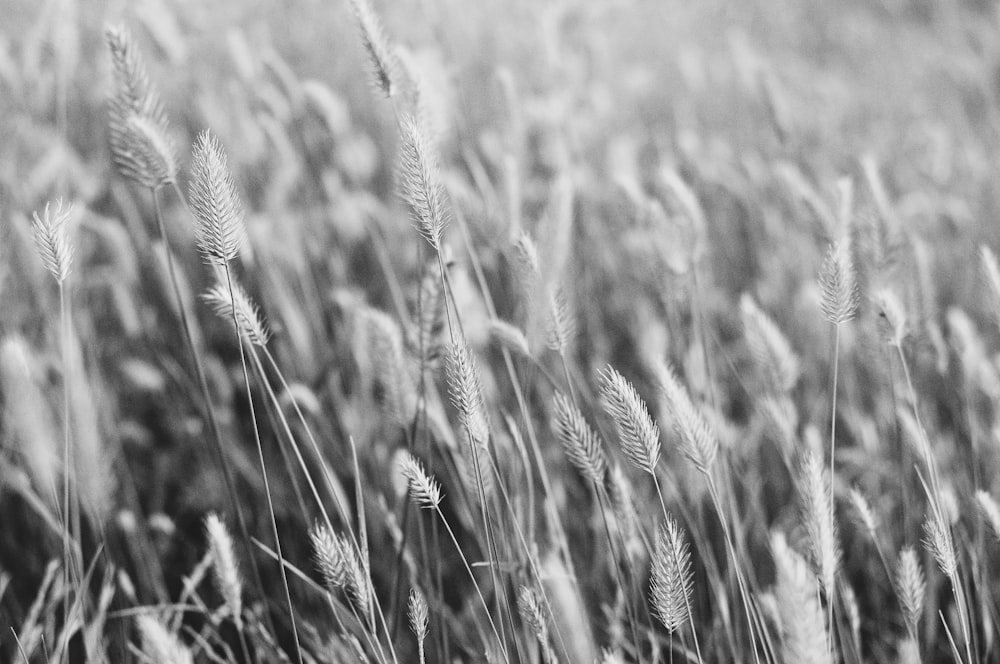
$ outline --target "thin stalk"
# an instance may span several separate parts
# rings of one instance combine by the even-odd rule
[[[686,609],[695,647],[697,657],[699,664],[704,664],[702,657],[697,631],[695,627],[693,613],[688,595],[684,595]],[[670,518],[665,506],[665,501],[659,481],[654,471],[652,476],[661,507],[665,522]],[[679,567],[679,561],[676,551],[672,550],[670,553],[674,566]],[[670,653],[672,658],[673,654],[671,646]],[[673,633],[671,632],[671,638]]]
[[[256,585],[262,599],[267,597],[261,574],[254,553],[245,517],[235,489],[235,483],[226,460],[220,426],[213,406],[205,372],[193,336],[186,305],[182,296],[172,255],[168,246],[158,189],[151,189],[158,237],[161,243],[185,339],[196,371],[199,388],[212,435],[210,437],[218,466],[221,471],[231,508],[235,515]],[[180,201],[186,204],[186,200],[175,182],[174,189]],[[271,632],[276,632],[269,614],[265,614],[265,619]]]
[[[277,528],[276,521],[265,461],[257,423],[243,342],[243,338],[236,312],[236,305],[229,263],[225,262],[224,266],[228,288],[233,307],[232,316],[239,347],[243,377],[249,405],[252,426],[260,464],[271,523],[276,546],[276,552],[280,562],[284,560]],[[285,597],[288,607],[298,664],[303,664],[302,654],[294,610],[291,600],[286,571],[283,564],[279,564]]]
[[[61,348],[63,368],[63,426],[64,432],[63,457],[64,461],[63,476],[63,573],[65,594],[63,600],[63,619],[64,633],[68,640],[69,630],[70,598],[71,576],[77,575],[77,564],[73,549],[74,536],[72,530],[70,511],[71,494],[70,485],[70,476],[75,467],[71,454],[70,390],[69,369],[70,336],[69,305],[65,292],[64,282],[59,282]],[[63,654],[67,653],[69,648],[63,648]]]
[[[829,521],[830,533],[834,532],[835,523],[834,488],[837,405],[839,369],[840,323],[834,323],[834,333],[833,384],[831,394],[831,404],[829,454],[830,481],[829,486]],[[834,629],[833,618],[834,588],[828,588],[827,607],[827,622],[829,630],[829,638],[832,646]]]
[[[710,474],[705,474],[712,501],[723,529],[725,541],[731,557],[738,584],[749,632],[754,659],[756,664],[761,664],[757,650],[757,632],[758,628],[751,614],[750,600],[741,568],[735,549],[729,525],[724,516],[719,495],[715,481]]]
[[[434,506],[434,510],[440,519],[446,530],[461,559],[466,571],[472,582],[480,599],[489,622],[494,634],[497,639],[505,660],[509,661],[509,656],[506,649],[505,641],[501,637],[493,620],[487,603],[479,585],[464,553],[450,525],[444,515],[439,506]]]

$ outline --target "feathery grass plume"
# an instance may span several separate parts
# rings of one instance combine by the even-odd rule
[[[603,486],[605,475],[607,471],[607,462],[600,438],[586,421],[583,415],[570,399],[557,391],[554,397],[555,415],[555,429],[569,460],[585,477],[599,486]]]
[[[816,586],[816,579],[805,560],[787,544],[785,537],[782,533],[774,533],[770,539],[776,570],[775,598],[781,626],[782,639],[780,648],[781,660],[787,664],[833,664],[834,659],[830,650],[823,609],[819,601]]]
[[[533,295],[537,282],[540,277],[540,264],[537,246],[533,239],[525,231],[521,231],[514,242],[513,253],[515,273],[522,288],[526,295]]]
[[[227,159],[221,143],[206,129],[196,138],[192,166],[192,180],[190,186],[190,202],[197,221],[196,228],[197,246],[208,264],[223,265],[235,259],[246,239],[242,206],[233,177],[228,167]]]
[[[872,295],[872,299],[886,327],[887,340],[891,346],[900,346],[907,333],[907,315],[902,303],[893,291],[887,288],[881,288]]]
[[[429,615],[428,606],[424,596],[417,588],[411,588],[409,592],[408,601],[408,618],[410,627],[416,638],[418,646],[418,657],[420,664],[424,664],[425,658],[424,643],[428,635]]]
[[[150,83],[138,48],[130,32],[122,26],[109,26],[105,32],[113,67],[114,89],[109,108],[109,140],[114,163],[123,176],[143,186],[155,188],[174,183],[177,171],[176,149],[170,137],[166,117],[157,95]]]
[[[660,362],[657,368],[659,386],[665,398],[665,402],[673,422],[673,428],[681,440],[681,452],[703,473],[708,475],[718,453],[719,443],[712,429],[701,410],[695,406],[686,388],[681,384],[672,368],[664,362]]]
[[[916,638],[918,625],[923,609],[923,605],[926,588],[926,581],[916,552],[911,546],[905,546],[900,553],[897,570],[895,587],[899,603],[902,608],[903,616],[908,632],[912,638]]]
[[[316,523],[309,533],[314,555],[314,564],[322,576],[326,586],[330,589],[340,589],[346,585],[348,577],[348,566],[341,543],[337,535],[325,525]]]
[[[396,59],[386,35],[381,21],[368,0],[350,0],[360,29],[365,50],[367,54],[372,72],[374,86],[387,98],[391,98],[397,91],[396,81],[398,68]]]
[[[225,525],[215,513],[211,513],[205,519],[205,528],[211,553],[215,583],[228,608],[237,627],[242,627],[242,581],[234,552],[232,539]]]
[[[660,432],[647,410],[646,406],[631,383],[609,364],[602,371],[600,375],[601,382],[600,393],[602,403],[606,412],[612,419],[618,432],[620,443],[626,456],[635,466],[653,475],[660,456]]]
[[[178,640],[176,636],[170,633],[158,619],[148,615],[139,615],[136,620],[141,638],[143,654],[151,664],[193,664],[192,654],[185,645]]]
[[[540,645],[543,655],[543,661],[547,664],[553,664],[557,661],[557,657],[550,641],[548,622],[544,615],[542,601],[537,592],[526,586],[522,585],[519,589],[517,600],[518,611],[522,619],[531,630]]]
[[[873,541],[876,541],[878,523],[874,513],[866,497],[857,488],[851,488],[849,494],[850,501],[861,523]]]
[[[133,113],[125,119],[114,153],[115,164],[121,174],[139,185],[155,189],[175,183],[177,174],[177,164],[176,149],[165,128],[157,125],[153,120]]]
[[[746,342],[754,360],[770,388],[778,392],[788,392],[793,388],[800,375],[800,363],[790,344],[773,320],[762,311],[747,293],[741,297],[740,308]]]
[[[410,343],[421,361],[421,365],[426,368],[434,365],[444,353],[445,309],[440,268],[436,260],[432,260],[424,267],[424,274],[420,283],[419,306],[415,305],[416,324],[410,339]],[[446,269],[449,261],[445,261]]]
[[[925,546],[933,555],[943,573],[954,582],[957,572],[957,555],[948,525],[944,522],[939,514],[934,513],[928,516],[924,524],[925,538],[923,542]]]
[[[693,575],[689,549],[682,530],[673,518],[669,516],[659,530],[652,562],[650,589],[651,602],[658,618],[669,632],[674,632],[690,619],[690,604],[693,587]]]
[[[202,298],[217,315],[224,320],[231,323],[234,317],[234,301],[235,303],[235,318],[238,323],[240,331],[249,342],[258,346],[265,346],[270,338],[270,332],[260,313],[259,309],[239,283],[232,279],[232,298],[228,285],[218,281],[204,293]]]
[[[982,270],[990,292],[993,309],[994,320],[1000,325],[1000,265],[995,254],[989,247],[982,245],[980,248],[980,261],[982,266]]]
[[[402,460],[401,470],[408,483],[410,493],[412,498],[423,507],[433,509],[438,507],[442,499],[440,485],[428,475],[419,461],[408,453]]]
[[[449,214],[445,201],[444,187],[441,182],[437,156],[425,131],[416,119],[410,115],[404,115],[400,121],[401,135],[401,187],[403,200],[410,206],[413,217],[419,231],[436,251],[440,252],[442,236],[449,221]]]
[[[832,598],[835,589],[834,584],[840,560],[840,554],[835,524],[830,520],[831,509],[828,479],[822,462],[816,453],[811,450],[806,450],[803,456],[797,489],[800,497],[803,526],[807,535],[807,541],[811,560],[828,598]]]
[[[448,358],[446,375],[451,399],[459,413],[461,423],[475,444],[485,447],[489,440],[489,423],[483,398],[479,371],[473,356],[466,345],[459,343],[451,346]]]
[[[400,426],[407,426],[416,410],[418,397],[414,381],[407,368],[402,333],[395,319],[381,311],[371,308],[367,308],[362,311],[367,341],[367,351],[373,368],[382,406],[391,421]]]
[[[819,276],[819,283],[822,295],[821,308],[824,315],[830,323],[837,325],[847,322],[855,316],[859,301],[859,294],[854,266],[847,245],[838,242],[830,245],[824,260]]]
[[[352,544],[344,535],[335,533],[323,524],[317,524],[309,531],[314,553],[314,563],[322,575],[328,589],[335,590],[346,589],[360,615],[366,616],[370,614],[371,598],[368,580],[358,553]]]
[[[991,532],[996,539],[1000,542],[1000,507],[990,494],[982,490],[977,490],[975,496],[978,508],[985,521],[989,524]]]
[[[549,325],[547,331],[547,345],[549,349],[564,355],[568,352],[576,333],[576,324],[575,319],[571,312],[569,302],[563,289],[557,287],[551,295],[550,316]]]
[[[34,241],[39,255],[44,266],[54,277],[59,284],[63,283],[69,275],[73,256],[73,248],[69,241],[66,225],[72,214],[73,209],[71,204],[64,205],[62,199],[58,199],[53,210],[47,202],[41,216],[37,212],[33,213],[32,229]]]
[[[527,339],[522,331],[513,325],[502,320],[498,319],[491,319],[489,323],[489,333],[492,340],[508,350],[518,355],[525,357],[530,357],[531,355]]]

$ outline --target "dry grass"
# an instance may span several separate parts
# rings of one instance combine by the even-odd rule
[[[121,8],[63,0],[39,11],[20,1],[7,8],[0,47],[0,662],[352,662],[645,663],[988,662],[998,659],[1000,330],[995,130],[1000,124],[1000,34],[992,10],[973,2],[683,4],[675,1],[452,3],[445,2],[215,3],[199,8],[151,2]]]

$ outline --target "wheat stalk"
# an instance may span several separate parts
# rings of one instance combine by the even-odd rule
[[[167,630],[159,620],[147,615],[140,615],[135,620],[141,636],[142,646],[142,652],[151,664],[193,664],[193,658],[189,649]]]
[[[781,660],[787,664],[833,664],[834,660],[831,650],[822,607],[818,599],[815,579],[806,562],[799,554],[789,547],[783,534],[775,533],[771,538],[771,546],[775,564],[777,577],[774,591],[781,625]]]
[[[400,120],[401,140],[401,189],[403,198],[410,208],[418,229],[436,252],[440,253],[442,237],[450,217],[445,201],[444,187],[441,183],[437,156],[425,131],[414,116],[406,115]]]
[[[611,366],[605,366],[600,375],[601,382],[600,395],[604,409],[614,422],[622,449],[626,456],[637,468],[655,476],[655,467],[660,457],[660,432],[647,410],[646,406],[631,383]]]
[[[554,427],[570,462],[589,480],[599,487],[603,486],[607,468],[607,462],[601,440],[586,421],[579,409],[564,395],[557,392],[554,397],[555,414]]]
[[[202,298],[216,314],[225,320],[231,320],[235,318],[238,322],[240,333],[252,344],[258,346],[266,346],[270,337],[270,330],[263,319],[259,309],[239,283],[234,280],[232,284],[233,288],[231,295],[227,285],[218,281],[203,294]]]
[[[680,438],[682,452],[704,475],[709,475],[718,453],[719,443],[711,427],[703,414],[694,404],[688,392],[680,382],[671,367],[665,363],[660,363],[656,370],[660,389],[665,399],[666,406],[672,418],[674,430]]]
[[[104,32],[111,56],[114,78],[114,90],[109,109],[109,140],[113,159],[121,174],[141,185],[154,189],[174,183],[177,175],[176,150],[170,137],[166,116],[157,94],[150,82],[139,50],[130,32],[123,26],[108,26]]]
[[[829,517],[834,507],[829,501],[828,480],[825,473],[822,461],[811,450],[807,450],[803,457],[798,484],[803,524],[806,532],[810,556],[829,602],[833,602],[834,585],[840,559],[840,550],[837,540],[837,532],[835,524]]]
[[[199,134],[195,142],[192,165],[192,179],[190,187],[190,202],[197,221],[196,236],[198,248],[207,263],[221,266],[235,259],[245,241],[245,230],[242,207],[233,177],[228,167],[228,161],[220,142],[207,130]]]
[[[365,50],[367,54],[372,74],[374,87],[382,92],[386,98],[390,98],[397,92],[398,62],[393,53],[383,27],[381,21],[368,0],[350,0],[357,20]]]
[[[925,578],[915,550],[911,547],[907,546],[900,552],[895,585],[898,599],[903,611],[904,620],[910,637],[916,639],[919,620],[923,610],[923,605],[926,588]]]

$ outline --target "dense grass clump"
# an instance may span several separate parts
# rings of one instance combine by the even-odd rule
[[[1000,656],[1000,419],[1000,274],[997,249],[1000,21],[982,2],[688,3],[650,0],[476,3],[346,0],[342,3],[62,3],[10,3],[0,35],[0,662],[352,662],[651,663],[993,662]]]

